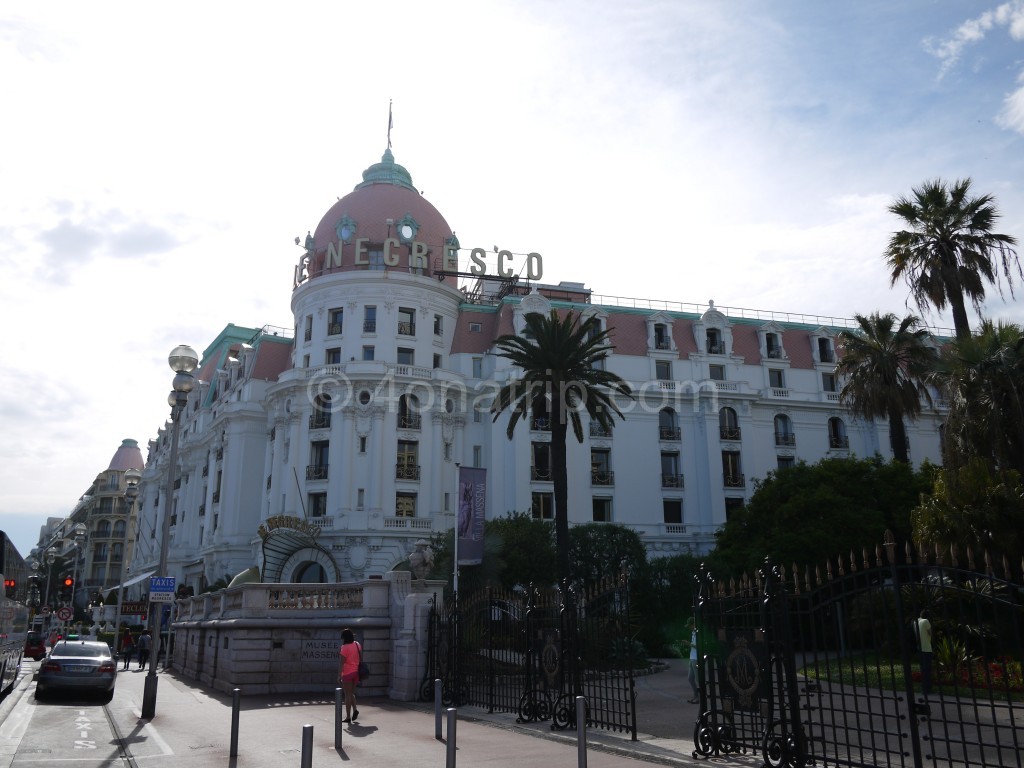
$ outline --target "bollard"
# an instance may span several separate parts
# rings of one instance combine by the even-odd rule
[[[335,689],[335,750],[341,750],[342,746],[342,739],[343,729],[342,725],[343,701],[343,689],[339,687]]]
[[[303,726],[302,737],[301,760],[301,768],[312,768],[312,759],[313,737],[314,726],[311,724],[306,724]]]
[[[440,678],[434,680],[434,698],[435,720],[435,739],[442,740],[442,682]]]
[[[234,688],[232,692],[232,710],[230,740],[230,757],[235,758],[238,754],[239,710],[240,712],[240,688]]]
[[[577,696],[575,700],[576,704],[577,752],[578,750],[578,768],[586,768],[587,764],[586,721],[586,700],[584,696]]]
[[[456,738],[457,708],[447,708],[447,715],[448,717],[446,751],[446,768],[455,768],[456,764]]]

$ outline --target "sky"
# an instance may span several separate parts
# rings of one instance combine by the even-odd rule
[[[906,285],[891,286],[881,253],[899,224],[886,208],[928,180],[971,177],[975,194],[992,194],[1002,215],[996,229],[1024,241],[1024,1],[916,0],[835,3],[816,0],[577,0],[244,4],[185,2],[172,4],[59,2],[4,4],[0,16],[0,292],[0,526],[25,556],[48,517],[66,517],[125,438],[137,439],[143,452],[169,416],[169,350],[185,342],[201,353],[226,325],[291,327],[292,272],[302,252],[295,245],[387,148],[389,102],[393,153],[465,246],[543,254],[544,282],[581,281],[598,296],[845,318],[877,311],[908,314]],[[1024,286],[1018,278],[1016,296],[989,287],[985,316],[1024,323]],[[950,317],[932,313],[930,325],[951,328]]]

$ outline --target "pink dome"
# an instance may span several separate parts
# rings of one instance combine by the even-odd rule
[[[121,445],[115,453],[108,467],[109,470],[124,471],[131,469],[136,469],[141,471],[144,467],[144,462],[137,441],[132,439],[124,439]]]
[[[306,247],[312,251],[307,270],[309,279],[336,272],[368,270],[375,260],[386,259],[385,248],[389,249],[392,263],[377,263],[376,269],[411,272],[410,266],[422,266],[422,274],[430,276],[442,268],[442,258],[446,247],[459,246],[443,215],[416,190],[407,169],[395,163],[389,148],[378,163],[364,171],[362,183],[332,206],[321,220],[311,238],[307,236]],[[456,287],[456,276],[447,276],[445,281]]]

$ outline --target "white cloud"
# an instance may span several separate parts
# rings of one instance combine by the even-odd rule
[[[1024,73],[1017,79],[1022,85],[1015,91],[1005,98],[1002,108],[996,119],[997,124],[1004,128],[1024,134]]]
[[[983,40],[988,32],[997,26],[1009,28],[1010,35],[1016,40],[1024,39],[1024,0],[1012,0],[982,14],[975,18],[962,22],[949,37],[937,39],[930,37],[924,40],[925,49],[942,62],[939,74],[941,80],[958,62],[966,48]]]

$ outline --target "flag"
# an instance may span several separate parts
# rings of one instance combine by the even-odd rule
[[[390,134],[393,127],[392,107],[391,105],[392,103],[389,99],[389,116],[387,136],[387,145],[389,150],[392,146]]]
[[[486,491],[486,468],[459,467],[459,477],[458,518],[457,522],[458,548],[458,565],[479,565],[483,558],[483,546]]]

